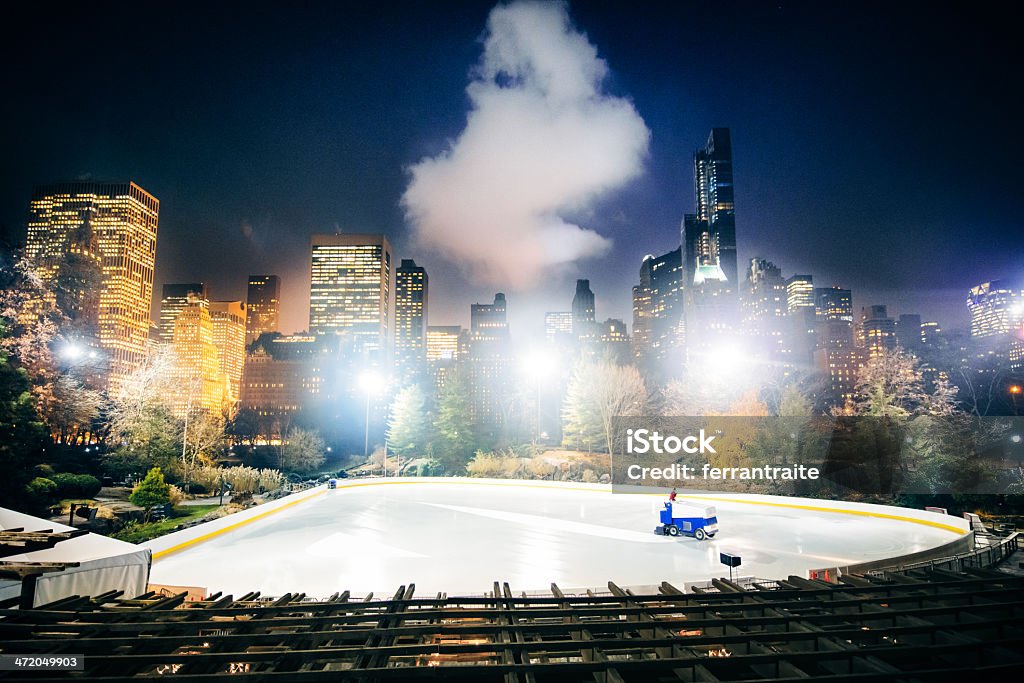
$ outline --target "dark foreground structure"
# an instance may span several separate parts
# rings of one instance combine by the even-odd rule
[[[157,677],[175,681],[340,681],[450,680],[511,682],[722,681],[782,680],[893,681],[1006,680],[1024,670],[1024,577],[969,567],[959,572],[927,568],[869,577],[843,577],[840,585],[799,578],[742,585],[723,579],[687,594],[664,582],[655,595],[637,595],[610,583],[608,594],[566,595],[553,584],[550,596],[515,596],[507,584],[495,583],[492,594],[476,597],[415,597],[414,585],[400,587],[392,598],[352,600],[346,592],[314,602],[297,593],[266,601],[257,594],[185,602],[185,594],[166,597],[150,594],[123,600],[116,594],[70,598],[30,610],[0,609],[0,653],[85,655],[84,672],[0,672],[0,679],[62,681],[76,678],[104,681]]]

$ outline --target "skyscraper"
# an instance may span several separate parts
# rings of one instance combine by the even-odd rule
[[[547,342],[552,343],[572,338],[573,322],[573,314],[571,311],[545,312],[545,338]]]
[[[895,332],[898,344],[903,349],[908,352],[919,353],[923,344],[922,325],[921,316],[917,314],[901,314],[896,322]]]
[[[474,340],[499,341],[503,342],[508,340],[507,304],[505,295],[499,292],[495,294],[493,304],[481,304],[477,303],[471,305],[471,334]]]
[[[400,374],[406,377],[423,370],[426,359],[428,300],[428,277],[424,268],[416,265],[415,260],[404,258],[396,271],[395,290],[395,350],[396,364]]]
[[[471,304],[471,324],[468,355],[466,359],[472,396],[473,418],[478,424],[492,426],[500,424],[502,418],[501,401],[507,394],[511,372],[511,361],[506,299],[504,293],[496,293],[493,304]]]
[[[813,279],[811,275],[807,274],[805,275],[794,275],[786,280],[787,310],[791,315],[801,309],[809,309],[813,314],[815,306]]]
[[[391,269],[391,250],[387,238],[380,234],[319,234],[311,236],[311,260],[310,331],[318,334],[335,333],[348,335],[356,351],[372,352],[382,350],[387,344]]]
[[[859,344],[865,349],[867,358],[873,358],[882,355],[885,351],[895,349],[897,345],[895,321],[888,316],[886,305],[875,305],[863,308],[859,328]]]
[[[731,141],[729,128],[713,128],[704,147],[694,152],[695,213],[684,215],[681,233],[681,260],[684,273],[683,284],[687,354],[692,355],[708,351],[725,341],[739,321],[738,300],[738,280]]]
[[[694,152],[694,177],[696,204],[696,213],[685,217],[682,244],[685,249],[686,265],[689,278],[693,279],[697,266],[714,264],[718,265],[734,292],[738,281],[731,140],[729,128],[712,128],[705,147]]]
[[[436,385],[439,389],[444,386],[446,378],[460,358],[460,342],[463,336],[463,328],[459,326],[428,326],[427,331],[426,354],[428,364]]]
[[[226,401],[232,408],[240,397],[242,377],[245,361],[246,315],[245,303],[239,301],[212,301],[209,305],[214,343],[218,352],[219,370],[227,379],[231,391]]]
[[[245,342],[248,346],[263,333],[279,331],[280,309],[280,278],[276,275],[250,275],[248,282],[246,306],[246,334]]]
[[[150,332],[150,317],[159,209],[159,200],[133,182],[113,183],[82,181],[38,187],[31,201],[25,254],[40,267],[43,278],[52,281],[60,277],[61,262],[87,222],[90,234],[84,243],[93,245],[101,257],[100,283],[95,318],[99,343],[107,357],[109,388],[116,390],[125,377],[139,367],[144,359]]]
[[[229,380],[221,370],[219,352],[214,340],[214,327],[208,300],[190,296],[175,318],[172,346],[175,359],[175,391],[171,401],[171,409],[175,416],[181,418],[200,410],[216,415],[223,414],[230,389]]]
[[[163,284],[157,332],[157,338],[160,342],[169,343],[173,342],[174,326],[178,313],[187,305],[190,294],[193,298],[208,299],[207,289],[205,283],[172,283],[174,284]]]
[[[748,267],[742,300],[743,328],[746,333],[759,342],[747,351],[770,362],[782,362],[788,359],[792,352],[792,348],[789,321],[787,317],[788,309],[786,285],[779,267],[766,259],[752,258]]]
[[[577,339],[584,339],[596,336],[597,331],[595,325],[595,297],[589,286],[589,279],[577,279],[576,288],[572,303],[573,325],[573,333]]]
[[[650,255],[644,257],[639,274],[640,286],[633,289],[634,316],[634,355],[652,367],[660,365],[671,374],[683,364],[681,357],[686,331],[683,313],[683,289],[685,276],[681,261],[681,249],[676,249],[657,257]]]
[[[851,290],[834,286],[831,287],[814,288],[815,313],[822,320],[842,320],[853,323],[853,313],[852,294]]]
[[[1024,331],[1024,285],[1012,283],[1008,280],[998,280],[981,284],[969,290],[966,303],[971,317],[970,337],[983,338]]]
[[[746,289],[743,299],[743,320],[747,324],[785,316],[788,311],[787,288],[779,267],[765,259],[753,258],[750,263],[747,272]]]

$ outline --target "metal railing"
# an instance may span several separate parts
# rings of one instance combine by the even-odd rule
[[[1008,537],[1001,539],[999,543],[975,550],[969,553],[961,554],[871,571],[865,575],[881,578],[886,574],[902,573],[918,569],[936,569],[952,571],[962,571],[966,568],[986,568],[999,564],[1020,548],[1019,532],[1014,532]]]

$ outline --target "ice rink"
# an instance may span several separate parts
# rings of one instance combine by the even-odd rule
[[[743,562],[736,575],[780,579],[792,574],[805,575],[808,569],[842,565],[912,553],[955,540],[957,533],[921,524],[869,516],[717,501],[720,534],[703,543],[688,537],[670,538],[653,534],[664,496],[614,494],[609,491],[538,485],[396,482],[314,491],[304,500],[168,555],[157,554],[150,579],[152,583],[195,586],[237,595],[256,589],[269,596],[298,591],[319,597],[346,589],[359,596],[371,591],[380,596],[392,594],[399,585],[416,582],[417,594],[470,594],[488,591],[495,580],[508,581],[514,590],[544,590],[553,582],[564,588],[604,587],[609,579],[623,586],[650,586],[665,580],[679,585],[729,573],[719,562],[719,552],[739,553]],[[158,551],[202,534],[203,526],[158,539],[151,547]]]

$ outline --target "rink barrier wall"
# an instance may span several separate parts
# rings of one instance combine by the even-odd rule
[[[237,529],[250,523],[305,502],[326,493],[326,486],[312,488],[229,515],[148,541],[142,545],[151,549],[153,561]]]
[[[911,564],[946,559],[955,556],[971,553],[975,548],[974,532],[970,532],[965,535],[945,544],[913,553],[843,566],[837,566],[808,570],[807,578],[824,580],[833,583],[838,583],[841,575],[854,574],[863,575],[869,572],[900,567]]]
[[[786,498],[756,494],[737,494],[728,498],[712,494],[683,494],[677,498],[708,502],[723,502],[862,516],[919,524],[948,531],[972,539],[967,520],[931,511],[843,501],[829,501],[801,498]],[[279,512],[327,493],[326,483],[308,490],[215,520],[157,538],[142,545],[151,549],[153,561],[230,532]],[[337,481],[337,490],[370,486],[439,484],[446,485],[501,486],[611,493],[612,486],[568,482],[458,477],[398,477],[392,478],[352,479]],[[640,487],[623,495],[641,495],[665,497],[665,492],[649,493]]]

